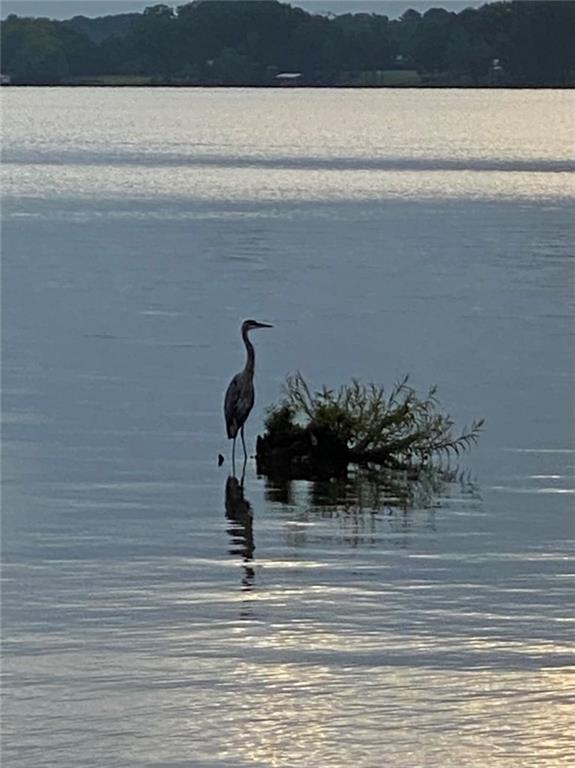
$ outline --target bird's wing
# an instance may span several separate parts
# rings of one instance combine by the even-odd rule
[[[238,405],[241,397],[241,373],[237,373],[232,379],[226,391],[224,405],[224,411],[228,438],[232,438],[236,436],[240,426],[237,416]]]

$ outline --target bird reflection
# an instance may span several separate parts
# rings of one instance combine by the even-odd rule
[[[231,523],[227,530],[231,541],[229,553],[233,555],[240,555],[243,561],[244,575],[242,582],[244,589],[249,590],[253,585],[255,577],[255,571],[250,564],[253,559],[254,545],[252,508],[250,502],[244,497],[243,476],[240,482],[235,476],[229,476],[226,481],[225,494],[225,505],[226,517]]]

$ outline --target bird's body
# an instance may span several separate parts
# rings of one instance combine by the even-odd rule
[[[247,419],[253,407],[255,399],[255,393],[253,383],[253,379],[243,371],[234,376],[228,387],[226,394],[224,407],[226,419],[226,425],[227,435],[229,439],[234,439]]]
[[[248,336],[249,331],[258,328],[267,328],[272,326],[252,320],[247,320],[242,323],[241,332],[247,355],[246,362],[244,369],[233,377],[227,389],[224,404],[224,412],[228,439],[233,439],[232,463],[235,459],[235,441],[239,431],[241,436],[244,453],[244,457],[247,459],[244,437],[244,425],[253,407],[255,399],[254,381],[255,365],[255,353],[254,348]]]

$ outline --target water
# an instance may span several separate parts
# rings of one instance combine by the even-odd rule
[[[3,470],[4,758],[13,767],[166,766],[392,766],[567,766],[573,764],[573,425],[572,103],[568,92],[136,90],[4,89],[3,226]],[[253,510],[253,524],[225,519],[227,467],[217,468],[217,452],[227,453],[220,405],[227,381],[243,364],[238,323],[249,315],[276,326],[257,334],[257,402],[247,427],[251,449],[267,405],[278,398],[285,374],[299,369],[317,386],[358,378],[390,384],[407,371],[420,391],[433,383],[458,424],[483,416],[488,423],[478,448],[461,460],[460,475],[449,483],[427,475],[415,486],[395,476],[392,486],[360,482],[274,485],[247,468],[244,493]]]

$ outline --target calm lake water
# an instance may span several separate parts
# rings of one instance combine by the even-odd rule
[[[53,89],[3,89],[3,489],[4,759],[12,768],[252,767],[465,768],[574,765],[573,384],[573,102],[570,92]],[[407,371],[418,390],[437,383],[441,400],[460,425],[485,416],[487,426],[477,449],[460,459],[461,476],[449,483],[427,475],[415,486],[396,476],[391,485],[359,482],[278,486],[257,477],[253,460],[246,466],[245,495],[254,510],[251,530],[224,517],[229,460],[218,469],[217,452],[230,454],[223,427],[222,396],[229,379],[244,363],[238,325],[245,316],[275,324],[253,336],[257,347],[257,402],[246,429],[252,451],[267,405],[279,398],[285,374],[299,370],[318,388],[358,378],[390,385]]]

